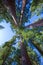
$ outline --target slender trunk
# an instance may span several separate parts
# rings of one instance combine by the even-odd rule
[[[29,57],[28,56],[25,45],[23,44],[25,43],[20,42],[21,52],[21,64],[24,65],[32,65]]]
[[[22,6],[20,18],[20,24],[21,26],[23,15],[26,4],[26,0],[22,0]]]

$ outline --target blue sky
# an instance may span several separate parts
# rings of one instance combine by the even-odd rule
[[[4,19],[0,24],[1,25],[5,27],[4,29],[0,30],[0,45],[1,45],[5,42],[9,40],[13,37],[15,33],[11,30],[10,23],[6,23],[6,21]],[[30,20],[30,22],[24,24],[26,25],[26,26],[32,23],[34,23],[34,21],[39,20],[37,19],[43,18],[43,14],[38,15],[40,16],[34,15]]]
[[[40,16],[34,15],[27,24],[26,22],[25,24],[26,26],[32,23],[33,23],[39,19],[43,18],[43,14],[38,15]]]
[[[5,42],[9,40],[14,36],[15,32],[12,31],[10,25],[10,23],[6,23],[6,21],[4,19],[0,24],[1,25],[5,27],[4,29],[0,30],[0,45],[1,45]],[[42,14],[38,16],[34,15],[30,20],[30,22],[24,24],[26,25],[26,26],[32,23],[34,23],[34,21],[39,20],[37,19],[43,18],[43,14]]]
[[[15,33],[11,30],[10,25],[10,23],[6,23],[6,21],[4,19],[3,22],[0,23],[1,26],[2,24],[4,28],[5,27],[4,29],[0,30],[0,45],[1,45],[5,42],[9,40],[13,37]]]

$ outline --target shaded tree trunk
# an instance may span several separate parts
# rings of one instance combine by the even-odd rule
[[[40,47],[39,44],[36,44],[38,43],[30,39],[29,42],[30,44],[31,42],[42,55],[43,55],[43,49],[42,51]]]
[[[32,41],[32,43],[41,54],[43,55],[43,49],[42,51],[40,47],[38,47],[40,46],[34,43],[36,42]]]
[[[25,43],[20,42],[21,52],[21,64],[24,65],[32,65],[29,57],[28,56],[26,48],[24,44]]]
[[[20,42],[21,50],[21,58],[22,56],[21,63],[23,65],[32,65],[29,57],[28,56],[26,48],[24,44],[25,43]],[[4,4],[9,8],[12,15],[12,17],[14,21],[15,25],[17,25],[16,13],[15,0],[4,0]],[[20,19],[20,26],[21,24],[23,15],[25,6],[26,4],[26,0],[22,0],[22,6]]]
[[[17,25],[17,20],[16,13],[16,9],[15,0],[3,0],[3,2],[5,6],[7,9],[8,10],[9,10],[12,17],[14,21],[14,24]]]

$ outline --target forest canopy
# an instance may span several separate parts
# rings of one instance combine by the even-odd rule
[[[30,22],[30,19],[35,15],[40,16],[38,15],[43,14],[43,0],[36,0],[38,1],[34,0],[0,0],[0,23],[3,19],[7,21],[5,22],[10,22],[11,23],[11,27],[14,32],[16,32],[16,33],[13,37],[12,39],[7,42],[3,43],[5,44],[1,46],[3,47],[0,47],[0,65],[40,65],[40,56],[43,56],[43,18],[40,19],[32,24],[31,24],[27,26],[25,26],[26,21],[27,22]],[[33,50],[36,49],[39,53],[40,55],[37,54],[36,51]]]

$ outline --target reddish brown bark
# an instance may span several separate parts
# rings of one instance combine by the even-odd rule
[[[36,27],[43,26],[43,19],[40,20],[34,23],[27,26],[25,27],[27,28],[31,28],[29,27],[35,28]]]
[[[23,65],[32,65],[29,57],[28,56],[26,48],[24,44],[25,43],[20,42],[21,52],[21,58],[22,56],[21,63]]]
[[[16,9],[15,0],[4,0],[3,2],[7,9],[8,11],[8,8],[14,21],[15,25],[17,25],[17,21],[16,14]]]

